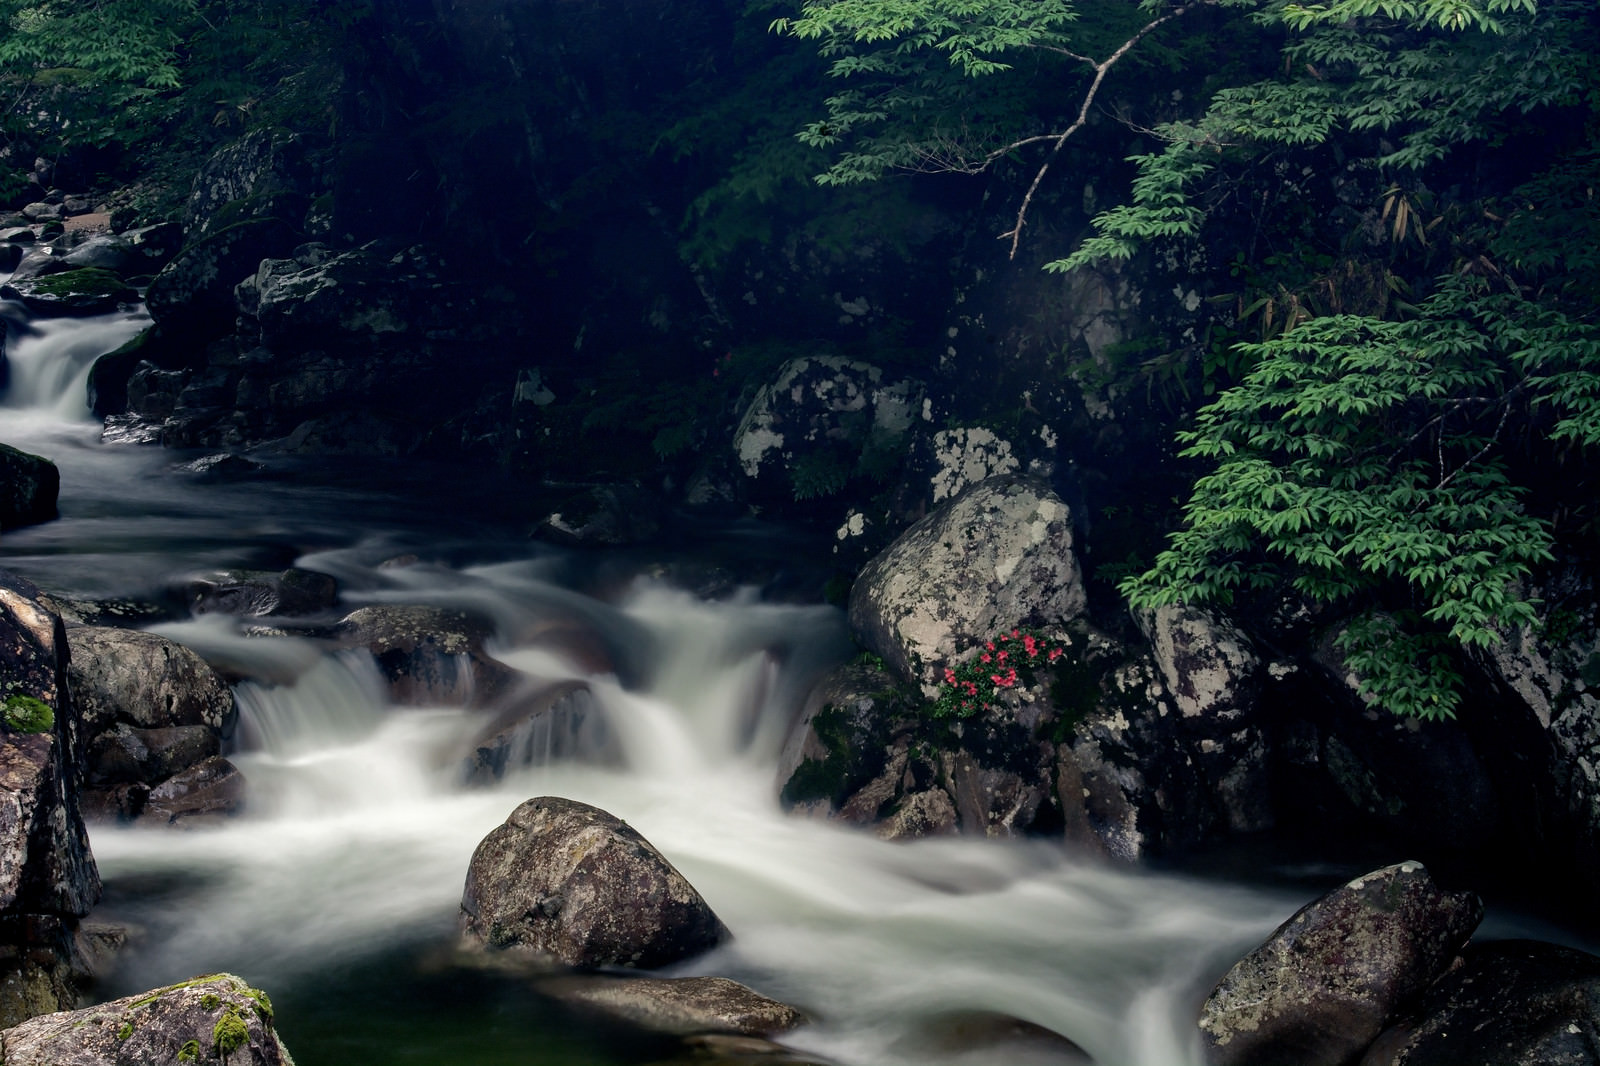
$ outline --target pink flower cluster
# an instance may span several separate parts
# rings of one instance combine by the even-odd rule
[[[1066,641],[1015,628],[984,643],[977,655],[958,666],[944,668],[940,694],[933,705],[936,717],[967,717],[992,708],[1001,691],[1032,683],[1034,669],[1055,664],[1065,653]]]

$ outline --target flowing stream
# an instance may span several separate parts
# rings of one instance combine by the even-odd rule
[[[660,1060],[667,1050],[568,1015],[516,980],[459,967],[451,954],[464,875],[475,844],[525,798],[552,793],[595,804],[630,822],[687,876],[736,936],[730,944],[671,972],[726,975],[805,1010],[815,1021],[782,1040],[799,1053],[850,1066],[1083,1062],[1052,1040],[973,1041],[987,1015],[1019,1019],[1068,1038],[1100,1066],[1178,1066],[1199,1061],[1192,1018],[1210,983],[1309,896],[1212,880],[1110,867],[1047,842],[930,841],[900,845],[781,813],[775,799],[775,756],[813,678],[852,653],[840,611],[768,601],[754,588],[706,601],[642,571],[627,556],[582,556],[539,546],[496,518],[493,482],[482,488],[411,465],[359,464],[354,471],[277,463],[258,480],[200,484],[171,470],[184,456],[156,448],[103,446],[80,397],[86,361],[139,329],[139,315],[50,322],[10,339],[11,390],[0,413],[0,440],[51,457],[63,471],[62,518],[0,539],[0,563],[63,595],[157,597],[195,571],[225,566],[306,567],[337,576],[345,606],[390,602],[466,606],[497,621],[496,658],[535,680],[585,679],[619,735],[622,768],[553,763],[518,772],[490,789],[459,785],[459,752],[482,719],[463,709],[388,707],[371,658],[325,652],[296,638],[247,638],[215,616],[167,623],[158,630],[261,679],[236,686],[241,719],[231,757],[252,785],[249,810],[223,828],[175,832],[91,827],[107,896],[94,918],[130,924],[136,935],[102,995],[121,995],[218,969],[239,973],[274,996],[281,1034],[299,1064],[620,1064]],[[573,657],[522,636],[556,626],[596,635],[610,658]],[[748,526],[701,539],[701,552],[785,550]],[[421,561],[398,569],[379,564],[408,551]]]

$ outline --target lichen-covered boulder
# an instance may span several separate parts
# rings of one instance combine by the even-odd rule
[[[471,860],[461,905],[463,934],[467,945],[535,962],[591,968],[613,966],[654,969],[707,952],[729,938],[729,932],[700,895],[660,853],[626,823],[592,806],[554,796],[527,800],[480,843]]]
[[[227,763],[220,758],[223,737],[235,717],[232,691],[222,677],[193,650],[154,633],[112,627],[79,625],[66,630],[73,655],[69,671],[84,733],[84,808],[90,818],[171,823],[194,810],[195,778],[208,782],[220,776],[216,769],[204,770],[211,763]],[[229,803],[207,802],[207,814],[237,810],[243,785],[234,770]],[[151,800],[159,795],[170,798],[165,807]]]
[[[69,675],[87,736],[93,738],[120,722],[141,729],[202,725],[219,732],[233,715],[233,695],[227,684],[198,654],[171,639],[143,631],[99,626],[75,626],[66,633],[73,652]]]
[[[943,668],[977,653],[982,643],[1014,627],[1032,625],[1058,626],[1082,613],[1087,603],[1083,577],[1073,550],[1073,531],[1070,510],[1044,483],[1029,478],[1008,476],[982,482],[912,526],[864,568],[850,591],[849,623],[860,644],[883,658],[897,672],[920,683],[931,698]]]
[[[1402,1023],[1385,1032],[1362,1057],[1360,1066],[1458,1066],[1469,1063],[1493,1063],[1508,1066],[1593,1066],[1600,1063],[1600,957],[1574,949],[1535,941],[1503,941],[1469,946],[1462,952],[1462,964],[1441,978]]]
[[[267,995],[234,975],[218,973],[87,1008],[35,1017],[0,1032],[0,1056],[7,1066],[127,1066],[153,1064],[187,1064],[191,1066],[292,1066],[292,1060],[275,1032],[273,1009]]]
[[[57,517],[60,476],[58,468],[48,459],[5,445],[0,445],[0,531],[52,520]]]
[[[1267,1066],[1289,1062],[1301,1066],[1348,1066],[1449,967],[1483,916],[1482,903],[1472,894],[1440,891],[1420,863],[1407,862],[1377,870],[1346,884],[1297,912],[1260,946],[1231,968],[1206,1000],[1198,1020],[1207,1061],[1218,1066]]]
[[[650,1031],[682,1036],[703,1033],[722,1033],[749,1036],[769,1036],[793,1030],[805,1021],[804,1015],[793,1007],[770,998],[730,979],[719,977],[658,978],[579,975],[541,982],[540,990],[558,1000]]]
[[[887,380],[880,367],[835,356],[814,356],[791,360],[782,367],[775,379],[756,394],[743,416],[732,441],[739,468],[745,477],[771,486],[773,499],[804,499],[836,493],[850,477],[862,474],[881,476],[893,469],[905,452],[911,430],[921,414],[923,387],[913,379]]]
[[[308,206],[307,188],[309,177],[302,141],[293,133],[280,129],[262,128],[249,133],[215,151],[196,173],[185,208],[184,228],[190,242],[246,219],[277,218],[299,225]]]

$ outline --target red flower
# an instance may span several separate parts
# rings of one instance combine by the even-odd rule
[[[957,680],[954,670],[948,667],[945,667],[944,674],[945,683],[953,686]]]
[[[1003,662],[1008,658],[1008,653],[1004,651],[998,653],[997,659],[999,662]]]
[[[980,662],[987,663],[991,661],[991,656],[987,653],[985,653],[980,656]]]

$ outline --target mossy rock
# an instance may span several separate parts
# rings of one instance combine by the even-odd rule
[[[19,300],[34,314],[40,316],[82,316],[102,314],[115,310],[119,304],[128,303],[138,299],[138,292],[114,271],[99,267],[82,267],[34,277],[14,280],[0,289],[0,295]]]
[[[54,724],[54,713],[51,707],[41,700],[27,695],[18,694],[8,697],[0,708],[0,717],[9,729],[22,733],[42,733],[51,730]]]

